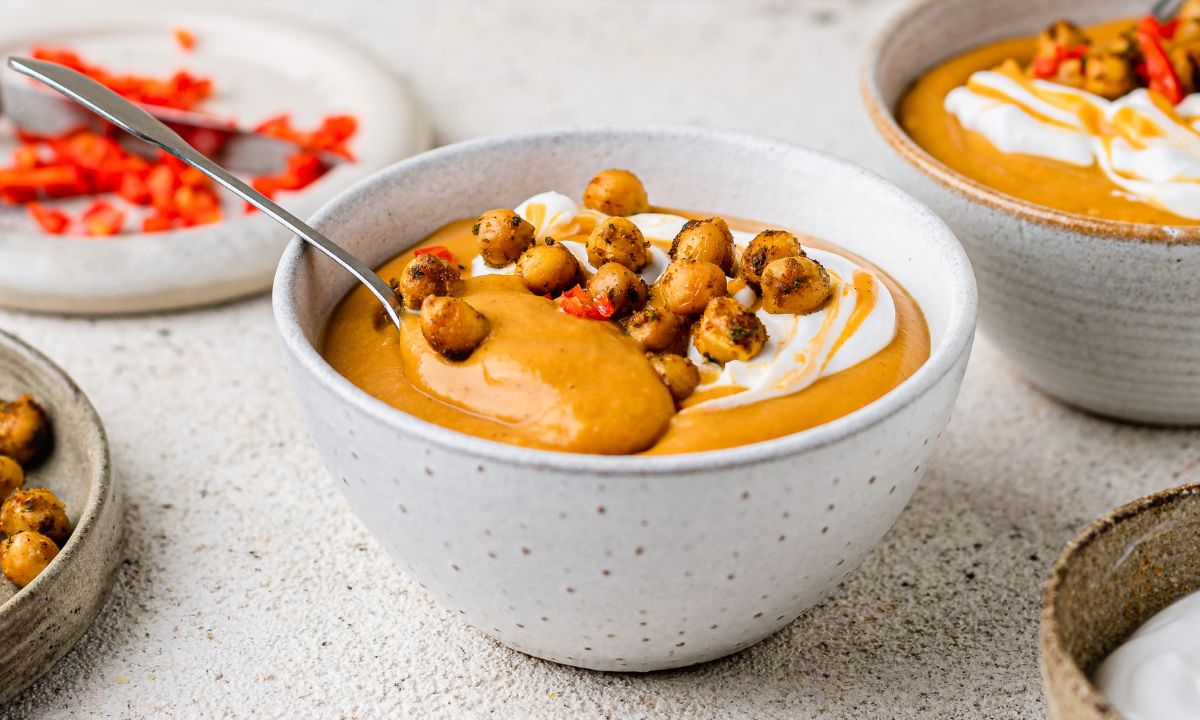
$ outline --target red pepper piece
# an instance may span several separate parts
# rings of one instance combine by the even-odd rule
[[[1069,48],[1061,44],[1056,44],[1054,55],[1050,57],[1044,56],[1035,58],[1031,65],[1031,72],[1036,78],[1046,79],[1056,75],[1063,62],[1069,59],[1077,59],[1083,57],[1087,51],[1087,46],[1083,45],[1074,46]]]
[[[1159,93],[1173,104],[1177,104],[1184,99],[1183,87],[1161,42],[1161,28],[1157,20],[1152,16],[1147,16],[1140,24],[1136,34],[1139,47],[1145,60],[1145,70],[1150,89]]]
[[[142,228],[143,232],[148,233],[163,232],[172,230],[174,226],[174,220],[168,215],[157,212],[154,212],[147,216],[143,219]]]
[[[66,213],[59,210],[47,207],[37,202],[30,202],[26,205],[31,215],[45,232],[56,235],[63,234],[66,230],[70,223],[70,218]]]
[[[451,264],[455,264],[455,258],[451,251],[446,246],[430,246],[432,247],[419,248],[414,251],[414,257],[428,254],[432,254]]]
[[[13,163],[15,168],[22,169],[35,169],[43,165],[36,145],[23,143],[16,148],[13,153]]]
[[[147,177],[146,182],[151,198],[151,203],[156,210],[163,213],[171,213],[174,209],[174,192],[180,185],[177,174],[166,164],[153,167]]]
[[[610,318],[614,313],[615,308],[611,301],[605,296],[591,298],[581,286],[577,285],[560,296],[560,306],[563,311],[577,317],[593,320],[604,320]]]
[[[84,234],[91,236],[111,236],[120,232],[124,219],[124,213],[105,201],[100,200],[95,202],[85,210],[81,218],[84,228]]]
[[[174,39],[183,50],[190,52],[196,47],[196,39],[194,34],[189,30],[182,28],[176,28],[173,32]]]
[[[42,194],[51,197],[65,197],[89,192],[88,183],[78,167],[70,165],[49,165],[32,169],[0,169],[0,195],[21,202],[35,199]]]

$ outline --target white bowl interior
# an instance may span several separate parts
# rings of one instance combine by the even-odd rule
[[[376,266],[450,221],[497,207],[511,207],[530,195],[552,189],[578,198],[593,173],[607,167],[630,168],[643,179],[653,204],[754,219],[826,238],[871,260],[898,280],[919,301],[929,325],[934,353],[922,371],[938,378],[973,333],[975,307],[974,280],[964,253],[946,226],[922,205],[870,172],[821,153],[757,137],[697,129],[641,126],[624,128],[582,128],[479,141],[447,147],[404,161],[346,191],[315,217],[314,225],[365,261]],[[311,355],[330,311],[353,284],[351,276],[318,253],[294,240],[282,260],[276,283],[276,312],[286,340],[294,328],[303,339],[299,352]]]

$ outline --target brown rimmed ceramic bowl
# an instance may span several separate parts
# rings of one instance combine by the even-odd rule
[[[1068,544],[1054,565],[1046,587],[1040,633],[1041,661],[1048,717],[1054,720],[1119,720],[1123,718],[1089,679],[1102,661],[1149,618],[1185,595],[1200,589],[1200,484],[1191,484],[1150,495],[1128,504],[1097,520]]]
[[[28,467],[25,487],[48,487],[65,503],[73,533],[51,564],[31,583],[20,590],[0,576],[0,704],[12,698],[41,677],[83,637],[102,607],[119,568],[122,530],[121,503],[112,478],[108,445],[102,423],[88,399],[66,374],[45,357],[15,337],[0,331],[0,398],[11,399],[27,392],[45,409],[53,429],[53,445],[46,458]]]
[[[896,16],[880,33],[868,53],[861,78],[864,101],[875,128],[891,150],[891,177],[937,212],[952,228],[969,254],[979,282],[982,326],[1033,384],[1062,401],[1105,416],[1156,424],[1200,424],[1200,316],[1193,310],[1200,302],[1200,227],[1137,224],[1090,218],[1042,207],[995,191],[946,167],[909,139],[893,114],[901,97],[919,76],[942,61],[970,49],[1004,38],[1032,35],[1059,17],[1086,24],[1136,15],[1147,8],[1119,0],[922,0]]]

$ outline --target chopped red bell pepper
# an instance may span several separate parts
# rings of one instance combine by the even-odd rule
[[[142,226],[143,232],[149,233],[169,231],[173,228],[175,223],[172,218],[168,215],[155,211],[143,219]]]
[[[176,28],[173,32],[174,38],[180,47],[185,51],[192,51],[196,45],[196,36],[190,31],[183,28]]]
[[[1169,36],[1163,34],[1164,26],[1160,25],[1154,16],[1147,16],[1139,25],[1136,35],[1139,47],[1144,59],[1144,70],[1150,89],[1159,93],[1173,104],[1177,104],[1183,100],[1184,96],[1183,86],[1161,42],[1162,38]],[[1173,34],[1174,30],[1168,31]]]
[[[115,74],[102,67],[86,62],[74,51],[58,48],[38,47],[31,50],[34,58],[62,64],[90,77],[130,100],[143,103],[186,110],[190,110],[213,94],[212,80],[195,76],[185,71],[178,71],[166,79],[128,74]]]
[[[261,134],[286,140],[292,142],[309,151],[325,151],[341,155],[352,161],[352,155],[345,144],[357,131],[357,119],[349,115],[328,116],[316,130],[309,132],[300,131],[292,125],[290,114],[283,114],[268,119],[257,126],[255,132]]]
[[[45,232],[57,235],[65,232],[70,223],[70,218],[66,213],[59,210],[47,207],[36,201],[25,204],[29,212]]]
[[[1077,59],[1083,57],[1087,51],[1087,47],[1083,45],[1074,46],[1069,48],[1061,44],[1055,44],[1055,54],[1051,57],[1036,57],[1031,65],[1031,70],[1034,77],[1045,79],[1055,76],[1064,62],[1070,59]]]
[[[414,251],[414,257],[429,254],[434,255],[451,264],[455,264],[455,258],[451,251],[446,246],[429,246],[431,247],[419,248]]]
[[[560,296],[560,307],[564,312],[577,317],[594,320],[606,320],[614,314],[615,309],[613,303],[604,295],[592,298],[581,286],[577,285]]]
[[[111,236],[120,232],[124,219],[124,213],[105,201],[101,200],[95,202],[85,210],[81,218],[84,228],[84,234],[92,236]]]

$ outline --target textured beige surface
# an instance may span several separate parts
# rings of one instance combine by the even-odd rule
[[[118,320],[65,320],[0,312],[0,324],[39,346],[75,376],[108,423],[116,467],[128,497],[128,559],[109,604],[86,639],[58,668],[0,716],[60,718],[93,717],[503,717],[1038,718],[1042,711],[1036,661],[1041,581],[1060,545],[1095,516],[1139,494],[1200,477],[1200,434],[1121,427],[1055,406],[1020,383],[986,337],[980,339],[954,419],[923,485],[893,531],[830,599],[778,635],[738,655],[694,669],[644,677],[594,674],[532,660],[486,641],[438,608],[395,568],[356,521],[319,465],[288,394],[266,297],[197,313]],[[876,166],[881,164],[857,99],[856,66],[869,33],[896,6],[889,2],[639,2],[369,3],[305,2],[297,13],[361,43],[410,76],[443,141],[575,121],[656,120],[741,128],[800,141]],[[6,0],[4,15],[59,11],[51,0]],[[248,4],[210,1],[205,5],[243,8]]]

